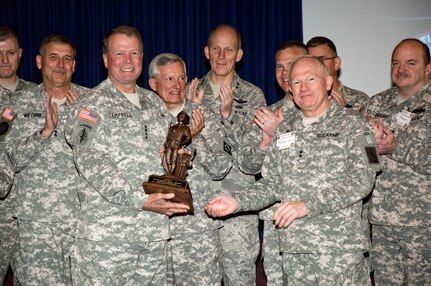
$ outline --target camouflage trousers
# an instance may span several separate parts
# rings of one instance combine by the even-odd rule
[[[358,286],[367,285],[371,285],[371,280],[369,274],[369,269],[366,263],[362,251],[348,253],[332,253],[310,254],[302,254],[282,253],[284,274],[283,275],[283,285],[296,286],[304,286],[309,285],[322,286],[345,285],[353,285]]]
[[[417,227],[403,227],[376,225],[373,224],[372,228],[373,238],[373,258],[374,274],[376,285],[431,285],[431,226]]]
[[[166,241],[145,242],[133,243],[112,243],[100,241],[91,241],[77,238],[71,249],[71,257],[73,284],[81,286],[135,286],[146,285],[159,286],[166,285],[166,262],[167,256]]]
[[[219,286],[222,280],[221,263],[221,250],[218,233],[217,229],[210,229],[208,232],[196,234],[186,234],[180,237],[174,237],[168,241],[168,285],[188,286],[193,285]]]
[[[14,204],[7,198],[0,201],[0,285],[3,285],[3,281],[5,277],[10,264],[12,264],[12,259],[17,250],[17,242],[18,228],[17,219],[12,217],[13,211],[9,206]]]
[[[272,220],[264,220],[264,234],[262,255],[263,257],[264,269],[267,279],[267,286],[276,286],[283,285],[283,264],[282,255],[279,248],[279,234],[277,229]]]
[[[56,222],[39,222],[23,220],[18,220],[19,230],[19,252],[17,256],[17,265],[14,273],[18,281],[22,285],[72,285],[70,270],[69,250],[73,242],[73,237],[76,223]]]
[[[257,215],[250,215],[241,215],[226,219],[223,227],[219,229],[220,240],[222,248],[222,260],[223,280],[225,286],[248,286],[256,284],[256,269],[255,265],[259,252],[258,220]]]

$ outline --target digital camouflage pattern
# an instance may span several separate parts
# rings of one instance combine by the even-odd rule
[[[45,223],[55,223],[63,222],[68,224],[76,222],[79,211],[79,201],[77,191],[77,185],[82,180],[79,176],[74,165],[72,152],[64,137],[64,128],[69,108],[64,104],[58,108],[59,121],[55,133],[47,140],[43,139],[39,132],[44,128],[45,120],[45,113],[46,95],[42,84],[31,88],[17,92],[12,95],[3,99],[2,105],[11,109],[17,114],[12,123],[11,130],[4,139],[4,143],[16,171],[20,171],[15,177],[13,189],[16,189],[16,202],[14,214],[20,221],[25,221]],[[33,244],[31,249],[20,248],[19,255],[19,261],[15,270],[20,283],[27,285],[38,285],[48,278],[43,275],[49,275],[49,271],[61,271],[66,275],[71,275],[59,264],[50,264],[53,268],[43,272],[39,267],[44,268],[48,265],[40,265],[31,263],[31,261],[39,261],[52,259],[49,255],[57,255],[51,251],[39,252],[47,240],[52,240],[52,236],[39,236],[39,244]],[[72,84],[72,88],[83,94],[88,89]],[[67,256],[68,248],[61,251]],[[64,276],[60,282],[68,279]],[[20,233],[24,224],[20,225]],[[42,257],[38,257],[41,252]]]
[[[176,238],[172,238],[168,243],[168,264],[167,285],[176,285],[180,286],[199,285],[217,286],[221,285],[222,278],[221,263],[221,247],[219,241],[218,229],[209,229],[201,233],[192,233]]]
[[[217,147],[219,140],[223,135],[219,120],[216,120],[215,115],[211,110],[204,110],[205,127],[193,143],[189,145],[188,149],[195,150],[196,154],[193,161],[193,165],[186,178],[189,184],[193,200],[194,214],[174,216],[170,218],[171,238],[168,243],[170,260],[168,260],[168,285],[220,285],[222,277],[220,261],[221,251],[218,233],[217,229],[221,227],[221,221],[212,219],[206,213],[203,206],[219,192],[212,186],[212,180],[221,180],[230,170],[232,166],[232,156]],[[192,110],[200,107],[185,99],[186,103],[183,110],[192,118]],[[176,119],[163,108],[165,113],[170,119],[173,125]]]
[[[346,101],[346,106],[344,107],[351,108],[362,113],[365,109],[366,106],[369,99],[368,95],[365,93],[361,91],[350,88],[346,86],[344,86],[340,81],[340,85],[339,92],[342,94]]]
[[[19,245],[20,249],[16,259],[17,266],[14,270],[14,274],[21,285],[72,285],[72,279],[70,271],[70,262],[69,251],[74,241],[74,234],[76,223],[72,217],[71,221],[59,222],[42,222],[18,219],[19,229]]]
[[[166,285],[166,242],[162,241],[127,243],[120,242],[115,243],[100,241],[94,241],[77,239],[71,249],[72,276],[73,281],[73,285],[110,286],[120,285],[129,286],[144,285],[159,286]]]
[[[283,253],[283,267],[285,271],[283,284],[277,285],[291,285],[295,286],[312,285],[356,285],[360,286],[371,285],[371,281],[369,275],[369,269],[364,261],[364,257],[362,253],[354,252],[343,252],[339,253],[315,253],[311,254],[293,253]]]
[[[153,282],[148,278],[154,274],[155,268],[150,264],[155,259],[161,262],[160,267],[166,267],[166,255],[159,255],[162,251],[150,255],[145,251],[146,245],[159,241],[166,247],[166,240],[170,237],[168,216],[141,209],[148,196],[144,192],[141,184],[153,174],[164,174],[159,153],[165,139],[171,119],[162,112],[163,104],[157,95],[139,87],[135,87],[140,100],[141,109],[134,105],[107,79],[101,83],[89,93],[87,97],[80,101],[70,115],[70,123],[68,127],[68,142],[73,146],[75,162],[79,171],[88,183],[86,187],[80,188],[81,208],[81,215],[77,228],[76,237],[78,242],[74,248],[74,252],[81,255],[71,257],[77,264],[74,268],[91,260],[91,264],[81,269],[78,284],[85,284],[95,280],[105,281],[110,273],[117,273],[115,269],[121,266],[128,273],[136,271],[138,277],[148,277],[139,281],[132,276],[127,280],[122,281],[122,285],[149,285]],[[137,246],[145,255],[141,256],[140,250],[122,253],[120,258],[136,262],[125,265],[118,265],[121,261],[115,256],[108,256],[111,247],[116,248],[120,242],[127,250]],[[100,262],[92,260],[93,256],[105,256]],[[93,251],[87,252],[91,245],[100,245]]]
[[[15,92],[29,89],[35,86],[36,86],[36,84],[32,82],[28,81],[26,81],[18,77],[17,79],[18,81],[17,88],[16,86]],[[13,93],[12,91],[0,85],[0,102],[1,102],[3,98]]]
[[[373,225],[373,256],[374,276],[376,285],[431,285],[431,266],[430,243],[429,239],[431,232],[429,226],[413,227],[388,226],[382,225]]]
[[[210,83],[211,71],[199,80],[198,90],[204,90],[204,99],[203,106],[210,109],[219,116],[224,132],[224,136],[217,142],[220,149],[233,156],[233,165],[231,170],[222,180],[213,182],[217,189],[223,192],[228,192],[232,190],[241,189],[245,186],[251,185],[255,180],[253,175],[247,175],[240,171],[238,164],[238,144],[245,131],[252,122],[255,110],[258,108],[266,105],[264,95],[261,89],[254,85],[240,78],[236,72],[231,86],[234,92],[234,98],[231,115],[227,119],[222,119],[219,109],[220,105],[220,97],[214,95]],[[234,216],[223,221],[223,227],[219,230],[222,249],[223,280],[226,286],[235,285],[251,285],[255,284],[255,262],[259,253],[258,220],[255,214],[243,214]]]
[[[430,193],[431,185],[431,85],[430,81],[413,96],[402,104],[397,104],[398,93],[395,86],[372,97],[368,104],[366,112],[376,119],[382,118],[385,125],[393,131],[397,144],[393,154],[382,156],[382,172],[377,178],[370,205],[370,220],[373,225],[392,227],[392,231],[385,231],[373,244],[373,263],[376,269],[376,281],[384,283],[389,279],[399,276],[399,268],[390,266],[397,260],[400,265],[399,256],[382,255],[382,252],[391,253],[390,246],[387,242],[395,238],[400,240],[399,244],[409,256],[426,257],[415,262],[425,264],[421,273],[412,273],[408,275],[426,275],[429,283],[431,279],[431,256],[430,252],[431,246],[431,198]],[[408,126],[402,127],[395,123],[396,115],[404,110],[408,111],[413,115]],[[401,243],[409,239],[420,242],[425,248],[418,247],[418,243],[412,244]],[[400,232],[399,229],[409,229],[412,231]],[[426,232],[418,230],[425,227]],[[384,240],[383,235],[389,235]],[[400,238],[399,233],[403,234]]]
[[[259,219],[264,220],[264,226],[262,248],[262,253],[264,268],[268,286],[277,285],[282,285],[283,282],[282,259],[281,253],[279,247],[279,234],[273,222],[273,214],[278,204],[276,204],[259,212]],[[247,129],[241,141],[238,154],[238,161],[239,167],[245,174],[257,174],[261,172],[261,168],[266,154],[268,152],[259,150],[258,146],[262,136],[262,131],[255,123]],[[283,108],[283,114],[285,119],[286,119],[297,110],[293,102],[285,97],[267,108],[272,112],[273,112],[280,108]]]
[[[12,187],[12,189],[7,188],[5,193],[1,196],[0,203],[0,275],[0,284],[2,284],[13,255],[14,250],[16,246],[16,240],[18,229],[17,220],[13,216],[13,212],[15,204],[16,194],[16,187]],[[18,78],[18,83],[15,91],[25,90],[35,86],[35,83]],[[4,108],[2,101],[14,93],[0,85],[0,113]],[[0,177],[1,182],[6,182],[1,179]]]
[[[10,188],[12,185],[14,174],[14,170],[9,158],[4,148],[2,143],[0,141],[0,198],[4,198],[9,192]]]
[[[9,158],[1,142],[0,143],[0,203],[1,207],[0,228],[0,284],[2,285],[8,269],[15,247],[17,232],[17,225],[16,220],[12,216],[12,211],[10,206],[3,202],[8,201],[12,206],[11,198],[12,196],[8,195],[12,186],[14,175],[14,170]]]
[[[302,124],[303,116],[301,111],[297,111],[282,122],[278,130],[281,133],[294,131],[296,136],[295,146],[280,150],[274,142],[265,158],[262,168],[263,179],[259,181],[251,188],[233,193],[239,202],[240,210],[255,209],[260,209],[277,201],[303,201],[307,207],[308,213],[307,217],[295,220],[287,229],[279,229],[280,245],[280,251],[284,253],[332,253],[355,252],[362,254],[363,250],[367,249],[367,240],[362,229],[361,217],[362,209],[362,200],[371,190],[374,180],[375,170],[364,161],[362,153],[363,147],[360,142],[364,132],[370,132],[371,128],[365,119],[347,109],[332,105],[318,121],[308,126]]]

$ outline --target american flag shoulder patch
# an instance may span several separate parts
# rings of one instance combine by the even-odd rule
[[[7,107],[4,111],[2,115],[2,117],[9,121],[11,121],[15,118],[16,114],[11,108]]]
[[[92,111],[85,109],[80,109],[78,116],[78,117],[80,120],[84,120],[94,124],[96,124],[98,120],[98,114]]]

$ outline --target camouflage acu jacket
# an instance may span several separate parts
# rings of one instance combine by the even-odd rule
[[[382,173],[378,176],[371,201],[370,219],[373,224],[404,226],[425,226],[431,224],[431,101],[431,85],[429,82],[408,100],[398,105],[397,101],[398,93],[395,87],[382,92],[372,97],[369,102],[366,112],[372,115],[377,119],[382,118],[384,122],[394,133],[397,144],[393,154],[382,156]],[[395,123],[398,114],[404,110],[411,114],[411,121],[403,127]]]
[[[74,165],[72,150],[65,140],[64,129],[69,108],[65,103],[58,108],[58,125],[51,137],[45,140],[40,134],[45,125],[46,95],[42,84],[32,88],[16,92],[11,96],[4,98],[3,106],[11,109],[17,114],[12,123],[10,131],[4,139],[4,145],[16,170],[20,171],[15,177],[14,186],[18,191],[16,201],[15,214],[18,218],[39,221],[76,221],[79,210],[79,202],[77,192],[77,183],[81,180]],[[82,96],[88,89],[72,83],[72,88],[77,90]]]
[[[279,128],[279,133],[295,132],[295,145],[287,148],[279,148],[276,141],[271,145],[262,167],[262,173],[263,179],[257,182],[253,187],[243,191],[234,193],[239,202],[240,210],[251,209],[260,209],[277,201],[303,201],[308,209],[308,215],[294,221],[287,229],[280,229],[280,251],[294,253],[315,253],[362,250],[367,248],[367,241],[361,226],[362,199],[370,192],[374,182],[375,170],[368,166],[363,157],[361,139],[365,132],[370,132],[371,128],[365,120],[356,113],[332,104],[323,116],[316,122],[308,126],[303,126],[302,122],[303,118],[301,111],[297,111],[291,116],[283,121]]]
[[[215,182],[219,189],[228,191],[234,189],[239,189],[254,182],[254,176],[245,174],[241,172],[238,166],[238,145],[246,129],[251,125],[254,114],[257,108],[261,107],[266,105],[264,95],[261,89],[254,85],[242,79],[235,72],[232,86],[234,93],[234,100],[231,114],[227,119],[223,119],[219,114],[220,101],[219,97],[214,97],[210,82],[210,78],[211,72],[209,72],[199,81],[198,89],[204,89],[204,101],[203,106],[211,109],[216,114],[218,114],[224,131],[224,136],[220,138],[218,144],[220,149],[233,156],[233,164],[232,168],[225,178],[221,181]]]
[[[89,93],[87,97],[80,101],[70,114],[68,129],[68,141],[73,147],[75,163],[80,172],[88,184],[79,191],[82,202],[81,217],[77,227],[76,237],[97,241],[107,241],[113,243],[131,243],[162,240],[169,239],[169,222],[167,216],[141,209],[148,196],[144,192],[142,184],[152,174],[160,175],[164,173],[161,163],[159,151],[166,137],[171,118],[162,112],[164,105],[156,94],[136,86],[141,108],[133,105],[108,79],[102,82]]]

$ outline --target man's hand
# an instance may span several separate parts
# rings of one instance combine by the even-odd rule
[[[186,213],[190,209],[187,205],[179,203],[174,203],[169,200],[176,196],[172,193],[165,194],[161,193],[154,193],[149,195],[143,206],[144,210],[150,211],[162,214],[169,216],[176,214]]]
[[[332,98],[337,104],[338,105],[342,107],[345,107],[347,103],[343,95],[340,93],[333,90],[331,92],[331,96]]]
[[[199,109],[195,109],[192,113],[192,123],[190,129],[192,137],[192,141],[194,141],[196,138],[201,132],[205,126],[203,111]]]
[[[262,131],[262,138],[259,144],[259,150],[265,151],[269,149],[272,140],[276,133],[278,127],[284,118],[283,113],[283,109],[281,108],[273,112],[270,111],[264,107],[258,109],[255,113],[254,117],[254,121]]]
[[[231,86],[223,84],[221,84],[220,89],[220,100],[221,98],[220,112],[221,116],[225,119],[228,118],[231,113],[233,104],[234,97],[233,94],[233,90]]]
[[[376,140],[378,153],[382,155],[391,154],[393,153],[396,147],[397,142],[396,141],[393,132],[388,128],[384,126],[383,127],[383,132],[385,136],[381,139]]]
[[[234,212],[238,209],[238,204],[236,200],[232,196],[228,195],[219,195],[214,198],[208,202],[209,203],[205,206],[205,210],[210,216],[215,217],[221,217],[226,216],[233,213]]]
[[[197,92],[197,88],[199,81],[197,78],[194,78],[191,83],[190,86],[189,91],[187,95],[187,98],[192,102],[196,103],[200,105],[203,103],[203,97],[204,93],[202,89]]]
[[[396,143],[395,137],[392,131],[384,125],[382,117],[381,119],[380,117],[376,123],[371,115],[367,115],[369,119],[371,125],[373,126],[374,130],[374,134],[376,141],[377,147],[377,151],[380,155],[384,155],[391,154],[393,153],[396,147],[397,141]]]
[[[296,219],[304,217],[308,214],[308,210],[304,202],[300,201],[285,201],[278,207],[274,213],[273,219],[274,219],[276,225],[281,228],[286,228]]]
[[[67,106],[71,106],[79,97],[79,95],[78,91],[74,89],[70,89],[66,94],[66,102]]]
[[[46,106],[45,119],[45,124],[44,128],[41,132],[41,136],[45,139],[48,139],[52,134],[55,130],[58,124],[58,108],[56,103],[51,103],[52,94],[47,94],[45,106]]]

